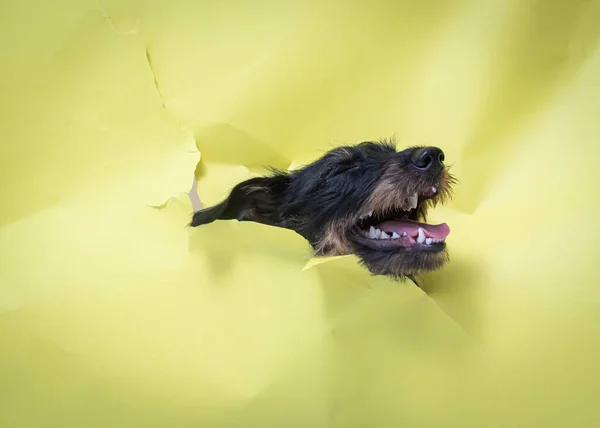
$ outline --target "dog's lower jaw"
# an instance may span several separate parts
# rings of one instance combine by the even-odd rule
[[[360,260],[362,265],[366,267],[372,275],[382,275],[394,278],[411,278],[427,272],[435,271],[442,268],[449,259],[448,253],[445,247],[439,251],[435,252],[431,251],[409,251],[405,250],[391,251],[374,251],[367,248],[364,247],[356,249],[356,253]]]
[[[354,240],[348,239],[350,246],[346,248],[322,247],[315,243],[311,243],[315,257],[332,257],[353,255],[359,259],[359,263],[367,269],[374,276],[385,276],[399,280],[407,278],[419,286],[415,278],[424,273],[438,270],[444,266],[449,259],[448,251],[445,244],[440,245],[437,250],[430,248],[420,250],[414,249],[399,248],[394,250],[382,251],[376,250],[360,244]]]

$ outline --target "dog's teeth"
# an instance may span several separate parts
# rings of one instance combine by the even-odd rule
[[[418,197],[417,193],[414,193],[409,199],[409,209],[412,209],[417,207],[418,203]]]
[[[431,238],[427,238],[426,237],[425,242],[427,245],[431,245],[431,244],[433,241],[433,239]]]
[[[382,231],[380,235],[379,239],[390,239],[390,234],[389,236],[386,232]]]
[[[408,236],[408,233],[407,232],[403,232],[402,235],[404,237]]]
[[[393,231],[392,238],[392,239],[396,239],[400,238],[400,235],[398,233],[394,232]]]
[[[417,241],[419,244],[423,244],[424,243],[426,238],[423,230],[421,229],[423,228],[419,228],[418,230],[418,234]]]
[[[376,229],[372,226],[371,226],[368,233],[368,237],[371,239],[376,239]]]
[[[373,213],[373,211],[370,212],[366,215],[369,217],[371,217]]]
[[[375,228],[372,225],[369,230],[368,235],[370,239],[380,239],[382,235],[382,233],[386,233],[380,230]]]
[[[437,191],[436,187],[432,187],[431,189],[434,194],[438,192]]]

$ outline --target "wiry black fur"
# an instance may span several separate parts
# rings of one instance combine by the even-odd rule
[[[252,221],[269,225],[278,224],[280,221],[277,214],[277,209],[280,195],[284,194],[290,182],[289,177],[276,172],[272,177],[262,177],[249,179],[235,186],[226,200],[217,205],[194,213],[191,226],[197,226],[210,223],[216,220],[225,220]]]
[[[350,212],[356,212],[372,192],[380,177],[383,165],[394,154],[399,155],[391,143],[375,143],[365,142],[360,145],[339,147],[327,153],[320,159],[302,169],[290,172],[273,170],[270,177],[252,178],[235,186],[226,200],[216,206],[194,213],[191,226],[197,226],[219,220],[229,220],[250,221],[292,229],[309,241],[312,245],[316,245],[320,233],[331,219],[343,217]],[[264,186],[264,190],[251,192],[246,191],[256,186]],[[346,158],[346,152],[350,152],[351,156]]]
[[[390,141],[377,142],[366,142],[353,146],[338,147],[324,154],[321,158],[299,170],[289,172],[273,170],[269,176],[249,179],[235,186],[225,200],[218,205],[195,212],[190,225],[194,227],[220,220],[250,221],[290,229],[304,237],[321,254],[339,254],[345,251],[323,243],[328,230],[335,221],[349,225],[356,220],[361,209],[381,181],[384,173],[392,167],[409,175],[398,176],[398,186],[411,184],[416,180],[438,180],[437,176],[421,178],[422,173],[409,171],[414,147],[398,152]],[[410,277],[421,271],[436,269],[444,263],[447,257],[446,253],[394,249],[377,251],[360,245],[358,241],[349,239],[350,249],[345,252],[356,254],[364,265],[374,274]],[[419,206],[420,218],[425,215],[426,206]],[[410,178],[411,183],[402,183]]]

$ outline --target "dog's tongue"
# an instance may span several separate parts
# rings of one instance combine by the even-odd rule
[[[445,223],[437,225],[432,225],[409,220],[393,220],[384,222],[378,225],[377,228],[385,232],[391,233],[395,232],[400,235],[404,233],[414,237],[418,235],[418,229],[422,228],[426,238],[443,239],[449,235],[450,231],[449,226]]]

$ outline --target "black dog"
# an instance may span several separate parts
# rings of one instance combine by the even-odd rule
[[[448,259],[445,240],[450,231],[446,224],[430,225],[418,221],[424,221],[428,208],[446,200],[451,194],[451,187],[456,181],[444,165],[444,153],[437,147],[414,147],[398,152],[392,142],[382,141],[335,148],[319,159],[301,169],[290,172],[273,170],[270,176],[249,179],[235,186],[226,200],[215,206],[195,212],[191,223],[193,227],[221,220],[250,221],[293,230],[308,240],[317,256],[327,256],[356,254],[372,274],[414,278],[419,272],[439,269]]]

